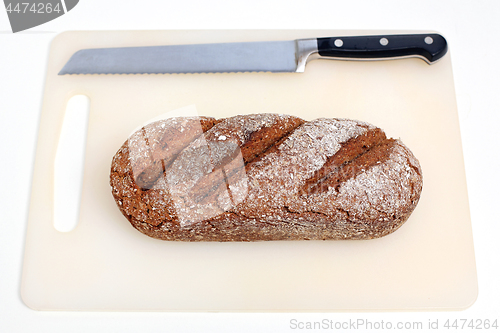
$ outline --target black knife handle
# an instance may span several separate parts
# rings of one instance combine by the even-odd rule
[[[394,35],[358,36],[352,37],[348,36],[342,37],[317,38],[318,50],[320,56],[344,59],[381,59],[394,58],[421,57],[431,64],[443,57],[446,53],[448,48],[447,43],[444,37],[438,34],[409,34],[405,35]]]

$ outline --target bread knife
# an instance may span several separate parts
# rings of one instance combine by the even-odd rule
[[[236,72],[304,72],[307,62],[314,59],[361,60],[382,60],[415,57],[421,58],[429,64],[433,64],[445,55],[448,47],[445,38],[437,33],[421,34],[377,35],[328,37],[278,41],[246,42],[129,47],[83,49],[74,53],[58,75],[75,74],[156,74],[179,73],[213,73]]]

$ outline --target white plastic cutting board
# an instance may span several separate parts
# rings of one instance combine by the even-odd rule
[[[477,281],[467,193],[450,54],[431,67],[419,59],[370,62],[316,60],[309,63],[304,74],[243,73],[219,74],[57,76],[58,72],[73,53],[81,48],[290,39],[341,35],[380,34],[372,31],[219,31],[66,32],[56,37],[51,46],[36,155],[22,281],[22,298],[29,307],[40,310],[229,311],[454,310],[469,307],[477,297]],[[410,219],[395,233],[380,239],[365,241],[312,241],[237,243],[185,243],[154,240],[134,230],[116,207],[108,185],[110,164],[113,155],[132,131],[152,118],[188,106],[195,107],[200,115],[223,117],[239,114],[269,112],[290,114],[309,119],[320,117],[345,117],[367,121],[384,129],[389,136],[403,139],[420,161],[424,176],[424,186],[420,202]],[[57,232],[53,226],[54,160],[67,100],[75,94],[86,94],[91,100],[79,224],[72,232]]]

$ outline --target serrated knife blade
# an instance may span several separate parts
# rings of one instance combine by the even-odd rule
[[[431,64],[442,58],[447,51],[447,42],[440,34],[409,34],[405,35],[347,36],[301,39],[286,41],[243,42],[227,43],[150,46],[83,49],[75,52],[61,70],[58,75],[73,74],[156,74],[179,73],[214,73],[237,72],[303,72],[308,61],[319,58],[347,60],[375,60],[418,57]]]

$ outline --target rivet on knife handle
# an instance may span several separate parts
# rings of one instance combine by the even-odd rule
[[[301,43],[309,46],[309,50],[310,60],[314,58],[328,58],[346,60],[377,60],[416,57],[421,58],[430,64],[434,63],[445,55],[447,51],[447,43],[443,36],[436,34],[408,34],[404,35],[378,35],[317,38],[317,53],[313,51],[314,46],[311,40],[297,40],[299,50]]]

